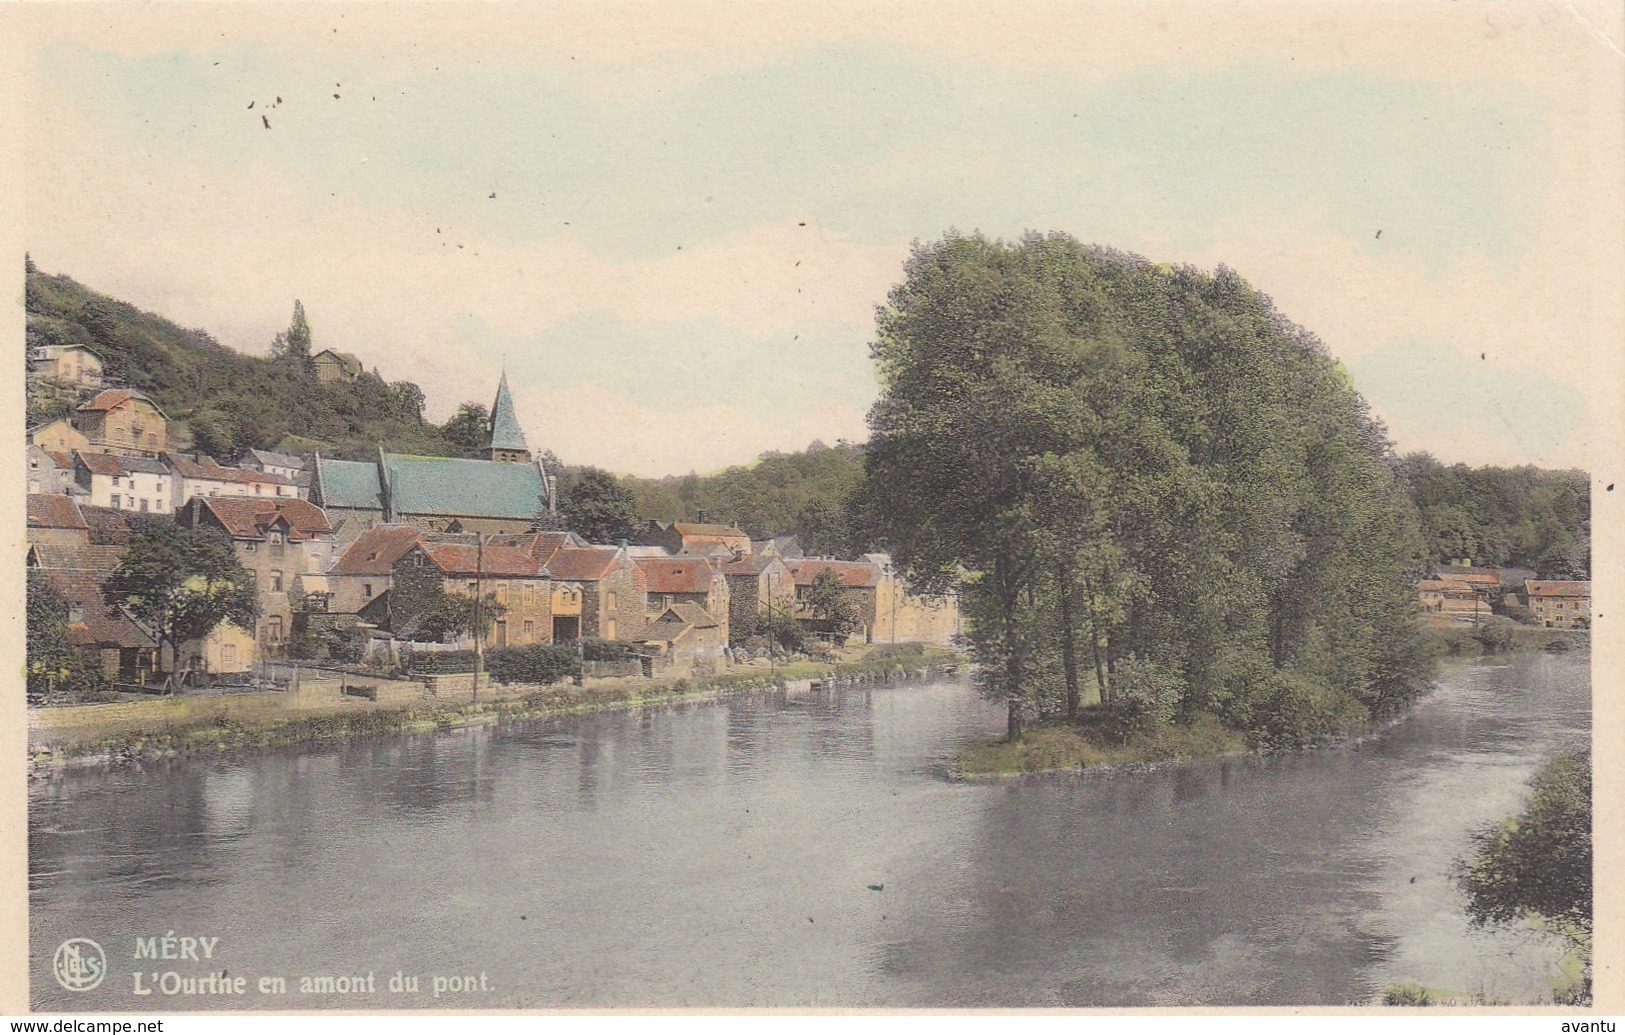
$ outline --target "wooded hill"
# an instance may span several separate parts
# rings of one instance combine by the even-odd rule
[[[107,373],[151,394],[201,450],[227,461],[250,447],[367,460],[378,448],[425,455],[468,455],[482,446],[486,408],[468,401],[444,426],[424,421],[422,390],[412,381],[387,382],[375,371],[351,381],[319,385],[307,359],[311,349],[345,346],[292,326],[276,340],[277,355],[251,357],[224,346],[204,329],[191,329],[80,284],[68,276],[45,274],[27,264],[27,346],[88,343],[104,357]],[[1428,559],[1529,567],[1546,577],[1584,577],[1589,570],[1589,480],[1583,472],[1518,468],[1446,466],[1423,453],[1395,462],[1396,472],[1418,509]],[[863,444],[814,444],[801,452],[763,454],[756,462],[709,474],[614,478],[620,527],[650,519],[730,521],[757,538],[793,534],[810,553],[854,556],[878,544],[855,523],[850,505],[864,480]],[[28,426],[69,414],[73,397],[42,382],[28,391]],[[591,468],[567,466],[547,452],[541,457],[567,497]]]

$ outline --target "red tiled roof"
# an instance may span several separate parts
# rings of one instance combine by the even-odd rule
[[[758,576],[769,567],[781,559],[775,555],[754,553],[732,561],[723,563],[721,569],[725,575],[754,577]]]
[[[77,617],[78,621],[70,621],[67,627],[67,640],[70,645],[83,647],[104,646],[133,647],[155,647],[151,637],[119,608],[108,603],[104,593],[102,576],[94,572],[66,570],[41,571],[37,577],[44,578],[78,613],[70,612],[70,618]]]
[[[280,518],[287,524],[287,535],[292,540],[306,540],[331,532],[332,528],[325,514],[319,507],[301,499],[238,497],[197,497],[200,506],[211,511],[230,536],[236,539],[264,539]]]
[[[29,550],[32,565],[41,568],[109,573],[117,568],[126,547],[118,545],[42,543],[32,543]]]
[[[422,539],[421,530],[414,526],[398,525],[381,525],[368,530],[350,544],[344,551],[329,574],[340,575],[389,575],[395,563]]]
[[[699,538],[747,538],[745,532],[735,526],[711,523],[698,523],[676,522],[671,527],[687,540]]]
[[[1533,597],[1590,598],[1590,581],[1538,580],[1526,580],[1525,584],[1526,592]]]
[[[873,566],[868,563],[831,560],[797,560],[786,562],[796,585],[811,585],[820,573],[827,571],[833,572],[844,588],[869,588],[877,586],[878,572]]]
[[[62,451],[45,450],[58,468],[63,469],[71,469],[73,465],[71,453]]]
[[[473,544],[423,543],[421,549],[439,569],[447,574],[467,576],[541,577],[540,566],[536,558],[526,550],[514,546],[488,544],[481,548]]]
[[[551,530],[530,532],[522,535],[504,538],[503,542],[526,550],[544,565],[561,550],[573,546],[580,546],[583,542],[574,532]]]
[[[37,528],[82,529],[88,530],[89,526],[75,502],[65,495],[51,494],[28,494],[27,499],[27,526]]]
[[[79,463],[84,466],[94,474],[116,477],[122,477],[127,473],[121,457],[113,454],[77,451],[74,455]]]
[[[76,408],[81,411],[111,410],[134,398],[145,398],[137,395],[128,389],[109,389],[101,392]]]
[[[553,579],[575,581],[596,581],[605,578],[615,565],[620,552],[612,547],[587,547],[583,548],[568,548],[561,550],[547,562],[547,568]]]
[[[716,571],[707,560],[700,558],[635,558],[633,564],[644,575],[647,593],[685,593],[704,594],[710,592]]]

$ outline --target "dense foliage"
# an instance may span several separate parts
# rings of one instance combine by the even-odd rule
[[[561,492],[560,510],[566,527],[592,543],[614,543],[632,536],[634,524],[638,523],[633,491],[611,473],[595,468],[587,468]]]
[[[27,346],[87,344],[103,357],[107,376],[148,392],[198,450],[229,460],[248,447],[301,452],[316,448],[338,457],[365,459],[374,456],[380,444],[392,451],[437,455],[461,455],[483,445],[483,426],[477,442],[453,435],[423,419],[424,393],[412,382],[387,383],[374,371],[353,380],[319,384],[311,363],[312,329],[302,306],[297,303],[288,330],[276,336],[270,357],[249,356],[225,347],[204,330],[183,328],[168,320],[82,286],[68,277],[47,275],[31,267],[26,280]],[[30,426],[69,414],[72,398],[40,385],[29,392],[27,420]]]
[[[1458,863],[1456,879],[1468,896],[1467,914],[1475,926],[1533,923],[1566,938],[1581,959],[1584,973],[1566,996],[1576,1001],[1590,1001],[1590,956],[1593,922],[1592,781],[1589,751],[1552,756],[1531,779],[1529,800],[1521,814],[1475,835],[1473,856]]]
[[[1541,578],[1589,579],[1590,562],[1589,480],[1582,471],[1548,471],[1530,466],[1516,468],[1445,466],[1426,453],[1407,455],[1397,469],[1419,511],[1429,559],[1440,564],[1461,560],[1483,565],[1506,566],[1534,569]]]
[[[29,703],[47,703],[76,698],[101,689],[105,681],[93,654],[86,654],[72,648],[68,640],[67,629],[70,612],[69,605],[44,574],[36,570],[29,570],[26,588],[26,655],[27,659],[26,692]]]
[[[1012,734],[1033,711],[1076,709],[1144,682],[1183,719],[1210,714],[1267,742],[1317,740],[1410,698],[1427,678],[1410,576],[1424,560],[1416,514],[1395,477],[1385,437],[1342,372],[1311,335],[1286,321],[1234,272],[1161,267],[1054,235],[1032,235],[1015,246],[961,235],[917,248],[880,314],[874,352],[884,393],[873,409],[859,515],[918,584],[940,588],[965,572],[964,605],[985,690],[1008,703]]]
[[[547,643],[492,650],[485,654],[485,666],[492,679],[501,684],[521,683],[546,685],[566,679],[580,677],[582,673],[582,659],[569,647]]]
[[[390,591],[389,608],[392,629],[398,636],[420,642],[443,642],[450,638],[472,635],[478,626],[483,635],[489,635],[493,624],[507,612],[506,606],[497,602],[495,593],[484,593],[478,597],[446,591],[444,580],[437,571],[427,566],[403,565],[396,570]]]
[[[166,647],[179,666],[186,663],[178,648],[188,641],[206,636],[224,621],[252,632],[258,613],[255,576],[238,562],[230,539],[215,529],[188,529],[172,523],[151,522],[132,538],[107,586],[107,595],[153,632],[161,653]]]

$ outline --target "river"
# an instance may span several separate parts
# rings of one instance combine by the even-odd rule
[[[1219,760],[1109,775],[1056,775],[995,784],[951,782],[941,774],[962,737],[1002,730],[1003,709],[982,703],[963,682],[743,696],[717,702],[351,742],[340,746],[69,773],[33,787],[29,805],[32,1003],[39,1011],[341,1008],[1026,1007],[1360,1004],[1399,980],[1528,1002],[1547,996],[1553,945],[1527,932],[1472,932],[1448,873],[1473,830],[1520,809],[1527,779],[1548,750],[1589,741],[1591,688],[1585,656],[1519,655],[1500,665],[1453,666],[1405,719],[1354,744],[1286,755]],[[94,940],[107,960],[105,979],[88,991],[66,991],[52,975],[57,946],[71,937]],[[245,991],[184,995],[221,970]]]

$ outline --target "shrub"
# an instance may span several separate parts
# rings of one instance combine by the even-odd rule
[[[500,649],[486,654],[486,667],[492,679],[502,684],[517,683],[551,684],[567,678],[576,678],[582,674],[582,661],[571,648],[553,644],[534,644],[526,646]]]
[[[433,652],[413,650],[408,653],[403,652],[407,669],[414,674],[429,675],[470,673],[474,671],[475,654],[473,650],[437,651]]]
[[[1144,731],[1169,724],[1173,719],[1183,698],[1185,687],[1177,673],[1157,662],[1130,656],[1117,664],[1111,680],[1111,704],[1131,730]]]
[[[615,662],[631,660],[640,655],[637,646],[625,641],[596,638],[590,638],[580,641],[581,658],[586,661]]]
[[[1403,1006],[1422,1007],[1434,1005],[1433,997],[1427,988],[1415,983],[1408,982],[1389,985],[1383,992],[1383,1004],[1389,1006]]]
[[[1346,733],[1368,720],[1369,715],[1364,706],[1350,696],[1297,672],[1274,672],[1262,679],[1249,696],[1251,718],[1248,731],[1257,741],[1270,746],[1302,746],[1321,742]]]

